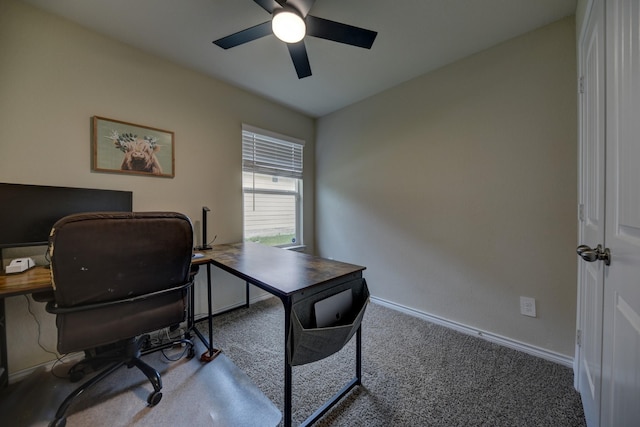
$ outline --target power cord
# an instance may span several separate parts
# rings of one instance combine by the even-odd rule
[[[173,358],[169,356],[165,353],[165,349],[161,350],[161,352],[163,355],[168,361],[175,362],[183,358],[186,354],[188,350],[188,348],[189,347],[185,346],[180,354],[175,358]]]
[[[183,328],[175,329],[178,333],[173,336],[169,333],[169,328],[164,328],[161,330],[157,331],[156,335],[150,339],[150,345],[155,346],[162,345],[163,343],[170,342],[181,337],[183,333]],[[174,356],[172,357],[166,353],[166,349],[162,349],[161,352],[165,359],[169,361],[174,362],[179,360],[183,358],[188,350],[188,346],[185,346],[182,351],[177,357]]]
[[[44,257],[47,263],[47,265],[50,265],[51,263],[49,247],[47,247],[45,251]]]
[[[39,347],[45,352],[53,355],[56,359],[51,369],[51,373],[54,377],[63,379],[68,377],[59,375],[54,372],[54,368],[60,363],[64,363],[63,359],[69,355],[64,355],[60,356],[59,354],[48,349],[43,346],[41,342],[41,324],[39,320],[33,311],[31,305],[31,300],[28,295],[25,294],[24,296],[27,302],[27,308],[29,313],[33,318],[37,326],[37,342]]]

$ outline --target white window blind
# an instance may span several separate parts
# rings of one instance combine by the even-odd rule
[[[261,129],[260,133],[254,132],[250,127],[243,126],[242,136],[243,142],[243,171],[269,175],[302,179],[303,165],[303,142],[280,138],[276,136],[267,135]]]
[[[242,133],[243,205],[243,232],[244,240],[273,246],[284,247],[302,245],[302,228],[303,150],[305,141],[242,124]]]

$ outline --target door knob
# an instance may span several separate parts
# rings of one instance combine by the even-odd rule
[[[598,254],[597,249],[593,249],[586,245],[581,245],[577,247],[577,254],[585,260],[585,261],[589,262],[593,262],[597,260],[598,258]]]
[[[586,245],[581,245],[577,247],[576,251],[579,256],[583,259],[588,262],[593,262],[597,260],[603,260],[606,266],[609,266],[611,262],[611,254],[609,248],[602,249],[602,245],[598,244],[596,248],[594,249]]]

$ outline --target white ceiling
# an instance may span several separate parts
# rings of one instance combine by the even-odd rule
[[[271,35],[228,50],[219,49],[212,41],[268,20],[271,15],[251,0],[23,0],[28,3],[62,16],[110,37],[278,102],[314,117],[322,116],[444,65],[575,13],[577,0],[317,0],[309,13],[315,16],[377,31],[378,35],[371,50],[363,49],[306,36],[305,42],[313,75],[299,81],[285,44]]]

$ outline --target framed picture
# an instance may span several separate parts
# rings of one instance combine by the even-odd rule
[[[174,133],[170,131],[94,116],[93,121],[92,140],[92,170],[101,172],[120,173],[174,178]]]

